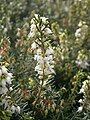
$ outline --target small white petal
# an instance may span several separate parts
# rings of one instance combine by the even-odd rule
[[[8,77],[7,76],[6,81],[8,84],[11,84],[11,79],[12,78]]]
[[[41,18],[43,23],[45,24],[48,18],[42,17]]]
[[[33,49],[36,49],[37,46],[35,42],[31,45],[32,50]]]
[[[82,88],[81,88],[79,93],[84,93],[84,89]]]
[[[83,103],[83,100],[81,99],[77,102],[82,103]]]
[[[6,94],[8,91],[7,87],[2,87],[2,94]]]
[[[34,32],[30,32],[28,36],[29,38],[33,38],[35,34]]]
[[[3,78],[1,82],[2,86],[2,87],[6,87],[6,80],[4,79]]]
[[[35,18],[38,19],[38,14],[34,14]]]
[[[43,76],[40,76],[37,78],[42,79],[43,79]]]
[[[83,106],[80,106],[77,111],[78,112],[82,112],[83,108]]]
[[[43,31],[45,31],[45,34],[52,34],[52,31],[48,28],[47,28]]]
[[[11,108],[12,113],[15,113],[16,109],[17,108],[13,105]]]
[[[55,51],[51,48],[49,48],[47,49],[45,54],[48,55],[55,53],[53,52]]]
[[[12,73],[8,73],[8,75],[10,78],[14,78],[13,77]]]
[[[20,108],[21,107],[17,106],[16,110],[20,115]]]
[[[14,89],[11,87],[8,89],[11,91]]]
[[[38,71],[39,76],[40,75],[43,75],[43,71]]]
[[[7,71],[8,69],[4,66],[1,67],[2,73],[7,74],[8,72]]]
[[[41,55],[42,51],[43,50],[39,49],[37,51],[37,55]]]
[[[80,31],[81,33],[81,28],[77,29],[75,33],[75,37],[80,37],[81,35]]]

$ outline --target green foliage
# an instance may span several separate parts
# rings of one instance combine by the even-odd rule
[[[9,111],[4,110],[0,109],[0,119],[3,120],[10,120],[10,119],[12,115],[13,114]]]
[[[18,113],[16,109],[15,113],[1,105],[1,101],[3,98],[0,92],[0,120],[90,120],[90,27],[89,29],[90,23],[90,0],[12,0],[0,0],[0,71],[2,65],[8,67],[8,71],[12,72],[14,77],[13,76],[12,86],[13,90],[9,91],[4,97],[8,96],[11,97],[10,105],[15,105],[15,107],[20,106],[20,113]],[[46,75],[45,71],[43,69],[43,79],[38,78],[42,72],[35,71],[35,67],[41,63],[34,59],[37,54],[37,50],[40,49],[42,50],[42,54],[39,54],[39,57],[46,57],[46,50],[49,48],[53,49],[54,53],[53,55],[51,54],[54,62],[55,62],[54,67],[55,74]],[[33,29],[35,33],[33,37],[30,37],[30,32],[32,25],[31,20],[34,19],[34,23],[37,27]],[[1,72],[0,75],[0,90],[1,92],[2,83]],[[33,48],[32,45],[35,41],[36,47],[37,48]],[[45,19],[44,24],[41,16],[49,19]],[[44,31],[47,27],[49,31]],[[34,14],[38,14],[39,15],[35,17]],[[46,64],[44,60],[45,67],[47,63]],[[50,69],[48,67],[47,71]],[[3,75],[4,78],[7,77]]]

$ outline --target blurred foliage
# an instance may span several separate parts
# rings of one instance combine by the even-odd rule
[[[9,113],[8,111],[0,109],[0,119],[3,120],[52,120],[90,120],[90,101],[88,99],[89,109],[84,108],[82,112],[78,113],[77,111],[79,106],[80,106],[79,99],[83,99],[84,95],[79,93],[81,87],[83,82],[88,79],[88,76],[90,76],[90,18],[90,0],[12,0],[0,0],[0,62],[3,61],[7,62],[10,64],[9,68],[13,74],[15,79],[13,83],[13,87],[14,89],[12,93],[15,101],[20,105],[21,109],[21,114],[14,113],[16,114]],[[35,13],[36,13],[49,19],[50,23],[50,27],[54,33],[50,37],[51,46],[54,48],[55,53],[54,57],[55,63],[55,71],[56,73],[54,78],[51,78],[50,82],[48,83],[42,91],[42,94],[46,94],[44,96],[42,95],[40,100],[38,104],[34,105],[35,100],[37,96],[38,91],[40,87],[38,83],[38,80],[36,72],[34,70],[36,63],[34,60],[34,56],[33,51],[31,48],[31,44],[33,43],[33,40],[28,38],[29,33],[31,24],[30,21],[33,17]],[[90,97],[90,90],[88,94]]]

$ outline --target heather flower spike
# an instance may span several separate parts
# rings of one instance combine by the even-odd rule
[[[10,96],[8,94],[9,91],[13,91],[12,85],[13,77],[12,73],[9,73],[7,68],[5,67],[7,66],[1,65],[0,66],[0,105],[4,106],[5,108],[3,109],[11,110],[13,114],[15,112],[21,113],[20,112],[20,107],[18,106],[17,105],[16,109],[14,105],[11,106],[11,101],[12,101]]]
[[[50,34],[51,36],[52,32],[49,25],[48,18],[42,17],[38,16],[40,15],[35,14],[34,18],[31,21],[31,25],[30,32],[28,36],[30,37],[28,38],[33,38],[34,40],[34,41],[31,46],[31,47],[34,51],[35,48],[34,54],[35,52],[34,59],[37,63],[35,69],[36,73],[37,72],[39,80],[41,86],[40,90],[41,88],[42,90],[42,86],[44,86],[50,75],[55,74],[54,67],[55,62],[54,61],[54,52],[53,48],[50,43],[49,36]],[[36,101],[37,101],[40,95],[41,90],[40,91],[38,95],[38,97]]]
[[[48,35],[52,33],[52,32],[48,23],[49,23],[48,20],[48,18],[42,17],[41,17],[37,14],[35,14],[33,19],[31,21],[31,27],[29,35],[29,37],[32,37],[30,38],[34,37],[35,41],[32,43],[31,47],[32,49],[36,49],[36,55],[35,53],[34,58],[37,62],[37,66],[36,64],[35,70],[38,74],[39,79],[42,79],[44,75],[44,77],[45,77],[51,74],[55,74],[54,67],[54,62],[53,57],[54,51],[48,40],[45,43],[46,35],[48,38]],[[35,37],[38,36],[38,39]]]

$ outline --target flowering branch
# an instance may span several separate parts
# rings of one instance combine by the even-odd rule
[[[34,38],[35,40],[33,44],[31,45],[32,49],[34,49],[36,51],[36,55],[34,55],[34,58],[37,62],[37,66],[36,64],[35,70],[38,74],[38,76],[40,84],[40,89],[38,94],[37,97],[36,102],[35,100],[34,105],[37,103],[40,98],[40,96],[42,89],[45,84],[45,82],[51,74],[55,74],[55,72],[53,68],[54,68],[54,64],[53,55],[54,51],[48,40],[46,42],[46,40],[51,33],[52,35],[52,32],[49,27],[49,23],[47,19],[48,18],[42,17],[38,16],[40,15],[35,14],[35,16],[31,21],[31,27],[29,35],[29,38]]]

